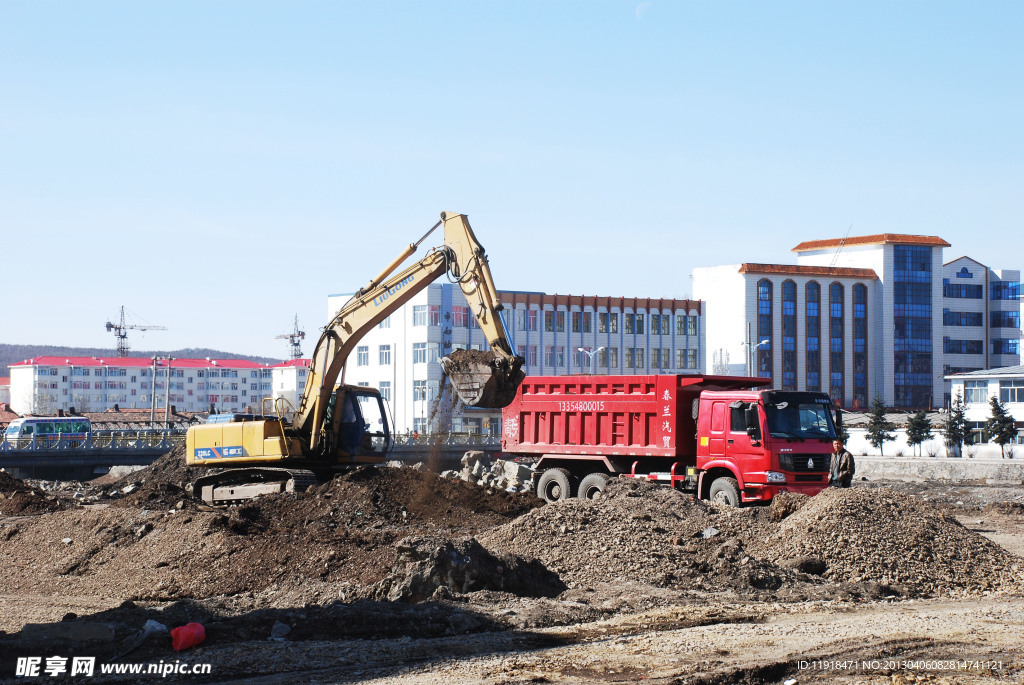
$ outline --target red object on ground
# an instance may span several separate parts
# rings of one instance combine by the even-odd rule
[[[199,644],[204,641],[206,636],[204,628],[200,623],[192,622],[182,626],[170,630],[170,634],[172,638],[172,646],[175,651],[182,651]]]

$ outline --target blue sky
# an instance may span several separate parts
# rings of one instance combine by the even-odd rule
[[[1020,269],[1024,262],[1024,81],[1024,4],[1017,2],[666,2],[65,2],[1,0],[0,5],[0,233],[7,306],[0,322],[0,342],[113,346],[103,324],[126,305],[136,322],[168,327],[129,338],[135,349],[207,347],[283,358],[295,314],[311,337],[324,322],[327,295],[358,289],[448,210],[466,213],[487,250],[498,288],[569,294],[687,297],[692,268],[740,261],[794,263],[793,245],[807,240],[888,232],[937,235],[951,243],[946,261],[965,254],[996,268]]]

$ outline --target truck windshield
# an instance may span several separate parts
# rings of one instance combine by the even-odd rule
[[[766,404],[766,415],[769,434],[773,437],[810,439],[834,439],[836,435],[828,405],[811,401],[804,402],[796,401],[783,401],[773,404]]]

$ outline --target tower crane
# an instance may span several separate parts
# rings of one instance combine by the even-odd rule
[[[147,330],[166,330],[166,327],[155,325],[144,325],[126,324],[125,315],[125,309],[122,305],[120,312],[120,323],[116,324],[109,321],[104,324],[108,332],[113,331],[117,341],[117,357],[122,358],[127,357],[129,349],[129,345],[127,341],[127,330],[130,329],[146,331]]]
[[[302,358],[301,343],[299,342],[305,338],[305,332],[300,330],[298,324],[298,319],[296,314],[294,324],[294,329],[292,333],[288,333],[275,336],[275,339],[288,339],[290,347],[290,354],[292,359],[298,359]]]

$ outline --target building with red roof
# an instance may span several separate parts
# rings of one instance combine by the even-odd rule
[[[173,407],[182,412],[243,411],[248,407],[258,407],[262,398],[272,396],[273,367],[247,360],[233,359],[136,358],[40,356],[10,365],[10,408],[21,414],[52,414],[58,411],[101,412],[114,409],[155,409],[162,413],[165,408]]]
[[[866,409],[877,396],[888,406],[910,409],[935,408],[950,404],[948,374],[1020,363],[1019,348],[1020,326],[1019,271],[996,271],[965,257],[943,263],[943,249],[951,245],[940,237],[888,233],[804,241],[794,247],[797,264],[744,263],[694,269],[694,296],[704,301],[710,372],[770,376],[776,389],[821,391],[846,408]]]

